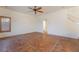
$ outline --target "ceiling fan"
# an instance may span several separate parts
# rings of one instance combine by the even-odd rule
[[[35,12],[34,13],[34,14],[41,13],[43,13],[42,8],[43,7],[34,6],[32,7],[27,7]]]

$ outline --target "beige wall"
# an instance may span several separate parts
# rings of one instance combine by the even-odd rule
[[[21,34],[32,32],[35,32],[36,25],[36,21],[34,20],[36,20],[34,16],[21,13],[10,10],[2,8],[0,8],[0,16],[7,16],[11,17],[11,24],[12,22],[11,27],[11,32],[0,33],[0,37],[4,37],[9,36]]]
[[[55,12],[51,12],[51,13],[39,16],[30,15],[24,14],[17,12],[2,8],[0,8],[0,16],[10,16],[12,19],[11,18],[12,22],[12,26],[11,24],[12,28],[11,32],[0,33],[0,37],[10,36],[15,35],[27,33],[32,32],[43,32],[43,22],[41,22],[45,19],[47,19],[48,27],[48,33],[51,34],[63,36],[74,38],[79,38],[79,24],[77,24],[73,22],[71,22],[68,18],[67,13],[69,13],[73,15],[78,17],[79,15],[79,8],[77,7],[72,7],[74,8],[62,9],[60,10]]]
[[[46,15],[43,15],[37,18],[39,19],[38,22],[41,22],[37,24],[41,27],[38,27],[37,25],[37,31],[42,32],[43,30],[42,31],[42,27],[41,23],[42,25],[42,20],[47,19],[48,27],[48,33],[51,34],[63,36],[68,37],[74,38],[78,38],[79,34],[78,36],[79,32],[79,25],[75,23],[70,21],[68,18],[67,12],[68,13],[72,12],[70,13],[74,12],[73,14],[73,16],[75,12],[78,14],[76,15],[79,16],[79,12],[77,11],[77,12],[75,11],[77,10],[79,10],[79,9],[76,9],[73,6],[73,8],[63,9],[60,10],[53,13],[53,12]],[[75,9],[74,10],[72,9]]]

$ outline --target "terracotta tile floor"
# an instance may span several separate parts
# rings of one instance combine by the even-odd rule
[[[32,33],[21,35],[10,37],[0,39],[0,51],[3,52],[78,52],[79,50],[79,40],[75,39],[74,39],[63,37],[52,35],[45,35],[45,36],[41,33],[35,32],[33,33]]]

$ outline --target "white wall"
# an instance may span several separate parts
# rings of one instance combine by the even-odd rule
[[[36,20],[34,16],[21,13],[10,10],[2,8],[0,8],[0,16],[7,16],[11,17],[11,24],[12,22],[11,27],[11,32],[0,33],[0,38],[3,37],[15,35],[27,33],[31,32],[35,32],[36,28],[35,30],[36,26],[36,21],[34,20]]]
[[[69,12],[70,13],[70,11],[72,12],[75,12],[76,10],[75,11],[71,11],[71,10],[73,10],[74,8],[62,9],[53,13],[50,13],[46,15],[42,15],[42,16],[38,17],[39,20],[37,21],[41,23],[38,23],[38,27],[37,27],[37,30],[38,32],[42,32],[42,30],[39,30],[39,29],[42,29],[42,25],[41,24],[42,24],[42,21],[43,19],[47,19],[47,22],[48,22],[48,32],[49,34],[60,35],[60,36],[71,37],[71,38],[78,38],[79,35],[78,34],[79,34],[79,25],[77,25],[77,24],[70,21],[69,22],[68,15],[67,14]],[[68,11],[69,9],[70,11]],[[79,13],[78,11],[77,13]],[[79,16],[78,14],[77,16]],[[71,10],[70,9],[71,9]],[[79,9],[78,10],[79,10]],[[74,14],[74,13],[73,14]]]

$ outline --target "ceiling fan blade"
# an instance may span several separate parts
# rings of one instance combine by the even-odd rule
[[[33,9],[34,8],[28,7],[29,9]]]
[[[35,14],[38,14],[36,13],[38,12],[34,11]]]
[[[38,6],[34,6],[34,9],[38,8],[36,7]]]
[[[36,9],[38,10],[43,9],[41,8],[43,7],[39,7],[39,8]]]
[[[43,13],[43,11],[39,11],[37,12]]]

